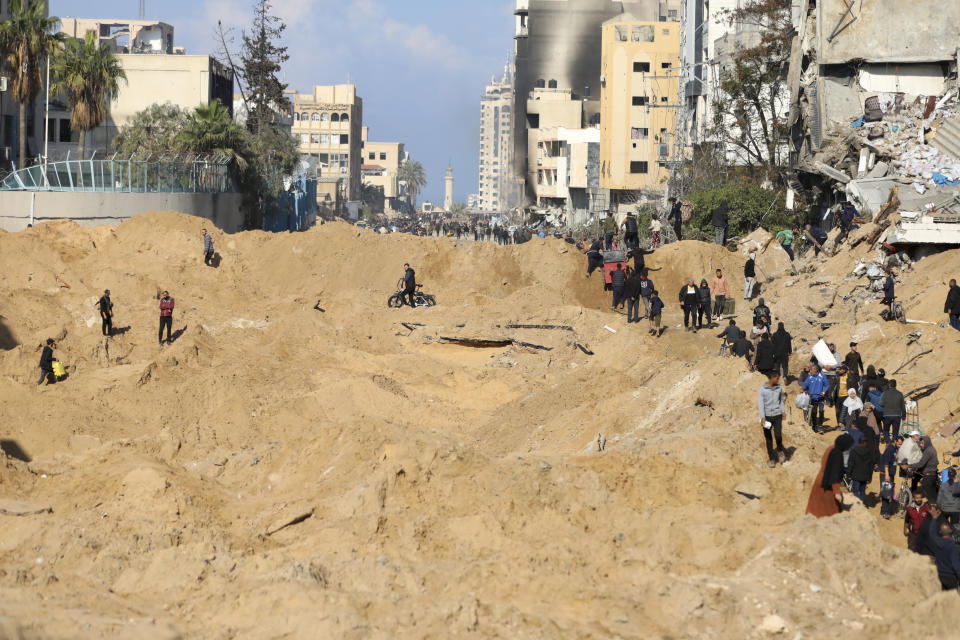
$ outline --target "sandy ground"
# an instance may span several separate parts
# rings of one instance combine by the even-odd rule
[[[881,521],[875,504],[821,522],[803,515],[812,480],[831,437],[814,435],[793,407],[784,430],[791,457],[783,467],[768,469],[754,399],[762,379],[739,360],[719,358],[716,332],[684,333],[675,294],[686,277],[703,278],[722,266],[741,293],[742,257],[714,246],[690,241],[665,247],[647,259],[665,303],[668,331],[658,341],[611,310],[597,278],[584,279],[585,260],[569,245],[551,238],[513,247],[377,235],[337,223],[294,235],[214,234],[221,268],[203,266],[199,220],[171,212],[140,216],[117,228],[83,229],[63,221],[0,237],[0,436],[9,455],[0,459],[0,638],[760,638],[902,637],[922,626],[930,638],[954,635],[957,594],[941,594],[933,567],[905,550],[900,521]],[[795,371],[820,334],[842,346],[857,338],[866,361],[893,371],[919,352],[931,350],[895,376],[903,391],[938,382],[941,388],[920,403],[925,430],[960,419],[960,334],[947,327],[882,323],[878,304],[843,298],[867,282],[847,275],[862,252],[846,253],[791,274],[778,247],[760,256],[764,297],[795,337]],[[956,276],[959,251],[928,257],[903,274],[899,290],[910,317],[939,323],[948,278]],[[406,261],[441,303],[437,308],[390,310],[385,306]],[[51,336],[71,376],[61,384],[37,389],[39,348]],[[177,299],[174,345],[157,347],[157,292],[165,288]],[[95,300],[110,287],[122,335],[102,339]],[[480,349],[441,342],[447,337],[513,338],[548,347],[549,351],[514,346]],[[564,324],[576,331],[508,329],[509,324]],[[960,438],[933,438],[941,453],[960,449]]]

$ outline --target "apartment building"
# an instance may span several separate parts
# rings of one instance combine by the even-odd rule
[[[655,197],[663,192],[669,173],[667,164],[672,157],[674,135],[679,104],[680,22],[643,22],[627,12],[604,23],[602,30],[600,186],[611,190],[611,201],[635,202],[638,196]]]
[[[316,165],[317,176],[323,186],[336,180],[338,201],[359,201],[361,197],[361,177],[363,138],[363,115],[362,100],[357,94],[355,85],[342,84],[329,86],[314,86],[311,93],[287,92],[294,110],[293,134],[298,137],[301,156]]]
[[[479,170],[479,188],[477,209],[487,212],[504,212],[513,204],[511,196],[515,189],[515,182],[510,165],[513,148],[513,77],[508,64],[500,80],[494,77],[486,88],[481,103]]]
[[[405,149],[405,144],[398,142],[375,142],[369,140],[369,127],[362,127],[362,157],[361,170],[362,182],[379,190],[382,200],[374,209],[374,213],[392,213],[404,210],[406,192],[398,179],[400,165],[408,159],[408,154]]]

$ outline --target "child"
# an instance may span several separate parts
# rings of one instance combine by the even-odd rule
[[[654,290],[650,299],[650,313],[649,324],[650,328],[649,333],[657,337],[662,336],[663,328],[661,327],[662,313],[664,306],[662,301],[659,297],[659,292]]]

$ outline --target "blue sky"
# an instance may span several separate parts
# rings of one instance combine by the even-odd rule
[[[403,141],[412,155],[426,167],[429,183],[421,198],[442,203],[443,173],[451,160],[456,175],[455,196],[460,202],[477,190],[479,119],[480,96],[493,73],[499,76],[513,48],[513,0],[273,0],[275,11],[288,24],[284,40],[292,59],[285,66],[286,82],[294,89],[308,92],[313,84],[355,83],[364,102],[364,120],[374,141]],[[176,44],[187,48],[188,53],[212,53],[217,49],[213,35],[218,19],[238,31],[249,24],[252,0],[147,0],[146,17],[170,23],[176,28]],[[138,0],[50,0],[52,15],[74,17],[137,18]]]

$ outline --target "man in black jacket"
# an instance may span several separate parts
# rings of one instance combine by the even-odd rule
[[[612,296],[612,309],[615,309],[623,303],[624,299],[624,293],[626,281],[626,273],[623,271],[621,263],[617,263],[615,270],[611,272]]]
[[[699,296],[698,289],[694,283],[694,279],[690,278],[685,286],[682,287],[679,293],[679,297],[680,305],[684,312],[684,325],[686,330],[692,331],[696,332],[696,315],[699,304]]]
[[[698,328],[704,328],[704,318],[706,318],[706,325],[709,329],[712,325],[712,316],[711,312],[712,306],[712,300],[711,291],[706,280],[702,279],[698,292],[699,300],[697,316],[697,324]]]
[[[722,339],[728,350],[732,348],[734,344],[739,338],[741,332],[734,319],[730,319],[728,326],[719,333],[717,337]],[[726,350],[721,353],[725,354]]]
[[[789,359],[792,354],[792,335],[785,330],[783,322],[779,322],[777,330],[771,335],[771,341],[773,345],[776,359],[776,365],[775,369],[782,372],[785,383],[789,380]]]
[[[600,239],[595,239],[586,252],[585,252],[588,259],[588,267],[586,277],[589,279],[595,269],[602,267],[603,263],[603,257],[601,252],[602,248],[602,243]]]
[[[745,287],[744,300],[752,300],[756,274],[755,271],[755,263],[756,253],[750,253],[744,267],[744,275]]]
[[[729,224],[728,205],[726,200],[722,200],[719,205],[712,212],[711,221],[715,231],[715,243],[722,246],[726,244],[727,235]]]
[[[411,268],[409,264],[405,263],[404,268],[405,270],[403,278],[404,288],[403,293],[408,302],[411,307],[415,307],[416,305],[414,293],[416,289],[416,282],[415,271]]]
[[[624,289],[624,294],[627,304],[627,323],[640,323],[639,311],[641,288],[641,276],[635,270],[627,277]]]
[[[904,395],[898,390],[896,380],[891,380],[887,389],[883,393],[881,397],[881,406],[883,407],[882,428],[885,442],[891,442],[891,438],[899,434],[902,421],[906,416],[905,401]]]
[[[742,329],[733,345],[732,351],[734,356],[746,358],[748,366],[752,367],[752,355],[754,348],[752,342],[746,338],[746,334]]]
[[[102,334],[108,337],[112,337],[112,322],[113,304],[110,298],[110,290],[105,290],[104,294],[97,302],[102,321]]]
[[[45,380],[49,383],[55,382],[55,378],[53,374],[53,363],[54,359],[53,350],[55,343],[52,338],[48,338],[42,352],[39,367],[41,370],[41,375],[37,383],[38,386],[44,384]]]
[[[771,341],[768,333],[763,333],[756,349],[756,356],[754,365],[756,369],[765,375],[770,375],[774,373],[776,366],[774,347]]]
[[[951,279],[949,283],[949,289],[944,308],[944,313],[949,314],[949,325],[956,330],[960,331],[960,287],[955,279]]]
[[[667,200],[671,205],[671,210],[668,215],[668,219],[672,224],[676,237],[678,241],[682,240],[682,204],[674,197],[672,197]]]

